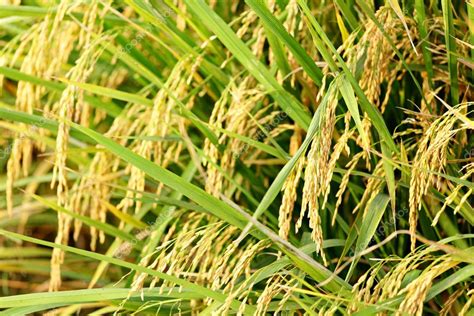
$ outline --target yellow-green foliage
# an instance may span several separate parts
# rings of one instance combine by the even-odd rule
[[[474,73],[473,1],[343,0],[125,0],[0,1],[0,192],[0,229],[1,313],[16,315],[46,313],[53,315],[95,314],[314,315],[378,314],[415,315],[470,315],[473,296],[474,152],[473,85]]]

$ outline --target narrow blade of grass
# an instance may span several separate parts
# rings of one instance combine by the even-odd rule
[[[262,1],[256,0],[246,0],[246,2],[259,17],[268,30],[274,33],[279,39],[283,41],[286,46],[292,53],[295,58],[309,76],[315,82],[317,86],[320,86],[322,81],[322,72],[311,58],[296,40],[287,32],[282,24],[275,18]]]
[[[445,0],[441,0],[445,36],[445,40],[447,53],[448,65],[450,80],[451,102],[453,106],[458,104],[459,100],[459,86],[458,79],[457,62],[457,58],[455,36],[455,32],[453,22],[453,15],[451,5],[451,1]]]
[[[0,67],[0,75],[3,75],[8,78],[19,81],[23,81],[32,83],[38,85],[43,86],[53,91],[62,92],[66,87],[66,85],[62,83],[49,81],[32,75],[27,74],[11,68],[5,67]],[[85,95],[85,100],[95,107],[100,109],[104,109],[107,113],[113,117],[117,116],[121,113],[122,109],[114,103],[108,102],[104,102],[100,100],[90,96]]]
[[[338,82],[338,86],[341,93],[349,110],[354,121],[357,129],[360,135],[365,146],[365,148],[369,148],[370,142],[368,137],[362,125],[360,118],[359,110],[357,101],[352,87],[345,77],[346,76],[340,76]]]
[[[434,75],[432,61],[432,56],[427,44],[428,34],[427,29],[425,24],[427,23],[425,10],[425,6],[423,0],[415,0],[415,19],[418,26],[418,30],[420,34],[421,41],[420,43],[425,64],[425,67],[427,74],[430,87],[433,88],[433,77]]]
[[[332,55],[336,56],[339,63],[342,68],[344,73],[351,84],[357,96],[358,96],[361,107],[368,115],[372,122],[380,137],[393,152],[398,152],[398,150],[380,112],[370,103],[360,87],[354,76],[351,72],[338,52],[312,14],[306,3],[302,0],[298,0],[298,3],[302,9],[305,16],[312,27],[313,27],[316,34],[314,34],[316,42],[317,48],[323,56],[327,56],[326,60],[331,67],[332,64],[332,71],[337,72],[339,70],[332,59]],[[329,51],[325,45],[330,48],[330,53]]]
[[[359,253],[365,250],[374,236],[377,228],[380,222],[385,211],[387,205],[389,201],[389,196],[382,194],[378,194],[371,203],[368,207],[367,212],[361,223],[359,235],[357,239],[355,249],[354,256],[356,257],[352,262],[347,275],[346,280],[349,280],[354,270],[356,265],[360,258],[357,257]]]
[[[125,241],[130,241],[135,240],[133,236],[120,230],[113,226],[106,223],[103,223],[98,221],[71,211],[49,200],[35,194],[33,194],[32,197],[46,206],[58,212],[64,213],[70,216],[83,222],[83,223],[96,228],[101,231],[102,231],[111,236],[120,238]]]
[[[281,87],[276,80],[260,61],[255,57],[249,49],[224,21],[202,0],[186,0],[187,4],[203,22],[209,29],[213,31],[222,42],[233,54],[240,62],[268,91],[287,114],[300,126],[306,130],[309,126],[310,116],[300,103],[290,94]]]
[[[352,9],[350,4],[346,3],[348,2],[344,0],[335,0],[336,5],[338,6],[349,25],[352,31],[353,31],[357,30],[359,26],[359,22],[354,14],[355,10]]]

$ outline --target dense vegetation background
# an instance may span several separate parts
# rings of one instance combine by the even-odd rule
[[[474,261],[473,240],[474,117],[472,110],[474,69],[474,9],[472,1],[450,0],[208,0],[63,0],[4,0],[0,2],[0,229],[1,313],[11,316],[46,312],[51,315],[100,314],[305,315],[385,314],[408,315],[472,315]]]

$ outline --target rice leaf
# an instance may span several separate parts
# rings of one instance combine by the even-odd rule
[[[252,75],[264,86],[277,102],[284,111],[300,126],[305,129],[309,127],[310,118],[309,114],[305,111],[301,104],[290,94],[280,86],[276,80],[264,66],[252,53],[247,47],[236,35],[226,23],[205,4],[203,0],[197,0],[195,1],[186,1],[187,4],[211,31],[212,30],[223,43]]]
[[[451,2],[447,0],[442,0],[441,3],[443,15],[443,18],[447,56],[450,81],[451,101],[452,105],[457,105],[459,101],[459,88],[457,68],[456,37],[453,22],[453,15],[451,6]]]
[[[367,212],[362,221],[359,232],[355,247],[354,256],[355,257],[351,264],[347,277],[348,278],[351,276],[354,270],[355,266],[360,258],[358,257],[360,253],[366,249],[370,242],[374,237],[377,228],[382,218],[389,200],[388,196],[384,194],[378,194],[373,200],[367,208]]]

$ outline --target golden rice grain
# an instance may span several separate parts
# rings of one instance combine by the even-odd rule
[[[442,173],[446,163],[448,152],[448,146],[453,137],[458,131],[453,127],[457,120],[456,113],[463,107],[451,109],[442,116],[433,122],[424,134],[419,144],[413,164],[413,169],[410,181],[409,198],[410,213],[409,216],[410,230],[412,234],[411,241],[411,249],[414,250],[416,241],[415,237],[418,214],[422,204],[422,199],[427,193],[433,183],[440,190],[441,183],[440,178],[433,173]],[[437,214],[434,223],[440,217]]]
[[[423,271],[421,275],[407,286],[403,292],[406,296],[400,305],[396,315],[405,315],[407,314],[421,316],[423,312],[423,303],[435,277],[457,265],[457,263],[447,259],[446,260],[436,261],[432,264],[430,268]]]
[[[283,185],[282,190],[284,191],[281,205],[279,211],[279,236],[287,240],[292,220],[292,216],[295,202],[297,198],[297,192],[296,190],[298,186],[303,168],[305,164],[305,158],[303,155],[298,161],[295,167],[285,181]],[[294,155],[301,144],[302,140],[302,134],[301,130],[297,129],[291,138],[290,143],[290,155]]]

